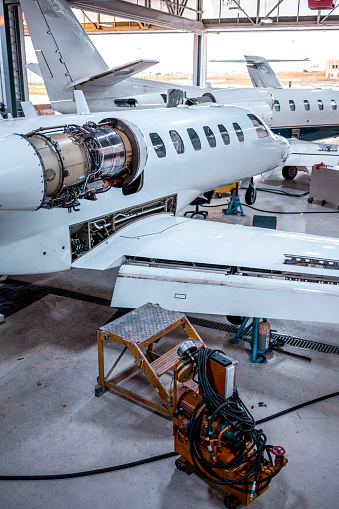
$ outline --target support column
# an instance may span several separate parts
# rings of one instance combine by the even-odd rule
[[[21,5],[15,0],[0,0],[0,101],[0,113],[5,114],[10,113],[13,117],[22,116],[22,111],[20,105],[21,101],[28,100],[28,91],[27,76],[24,43],[24,35]]]
[[[206,86],[207,62],[207,53],[206,49],[207,45],[207,35],[204,31],[200,34],[194,34],[193,66],[193,85],[204,87]],[[196,7],[199,12],[197,14],[197,21],[202,21],[202,14],[203,0],[197,0]]]
[[[207,66],[207,33],[203,33],[201,34],[194,34],[194,38],[193,73],[193,85],[204,87],[206,86]]]

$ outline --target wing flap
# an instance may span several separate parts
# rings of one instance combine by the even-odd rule
[[[325,322],[339,322],[339,318],[334,311],[339,303],[339,288],[331,285],[320,285],[316,283],[308,283],[307,290],[304,283],[297,281],[267,279],[234,275],[227,275],[193,270],[187,271],[175,269],[167,269],[129,264],[121,266],[116,283],[111,305],[115,307],[135,308],[149,302],[156,303],[167,309],[192,313],[263,317],[278,319]]]
[[[286,166],[306,166],[310,167],[314,165],[323,163],[327,165],[335,166],[339,164],[339,146],[332,144],[310,142],[294,139],[288,139],[291,147],[291,151],[285,163]]]
[[[122,264],[112,300],[112,305],[122,307],[136,307],[147,302],[158,303],[166,308],[198,313],[225,314],[319,321],[339,322],[339,316],[335,311],[339,303],[339,239],[329,238],[208,221],[195,220],[163,214],[139,220],[122,229],[73,263],[74,267],[105,269]],[[330,253],[331,259],[327,265],[322,262],[328,259]],[[285,263],[295,259],[296,264]],[[311,263],[304,263],[312,257]]]

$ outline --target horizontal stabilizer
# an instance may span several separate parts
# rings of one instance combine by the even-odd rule
[[[158,61],[152,60],[144,60],[140,59],[133,62],[122,65],[108,70],[99,74],[79,79],[68,84],[67,88],[78,86],[85,86],[89,84],[92,84],[96,86],[109,87],[126,79],[158,63]]]
[[[294,139],[288,139],[291,147],[291,152],[286,161],[284,166],[306,166],[310,167],[314,165],[323,163],[326,165],[335,166],[339,165],[339,146],[332,144],[310,142]]]
[[[157,303],[166,308],[179,311],[212,314],[222,314],[330,322],[339,322],[339,316],[335,311],[339,303],[339,271],[331,265],[325,268],[323,261],[330,253],[332,258],[339,261],[339,239],[329,238],[208,221],[200,221],[163,214],[140,220],[120,230],[104,243],[96,247],[73,263],[72,267],[105,269],[122,264],[116,284],[112,301],[112,306],[125,307],[136,307],[148,302]],[[314,258],[321,260],[318,264],[313,261],[307,264],[303,259],[309,257],[311,252]],[[297,262],[291,265],[291,253],[296,256]]]

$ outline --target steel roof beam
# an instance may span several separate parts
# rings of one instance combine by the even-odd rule
[[[204,26],[201,21],[197,21],[180,16],[130,3],[122,0],[67,0],[70,6],[77,9],[101,13],[103,14],[116,16],[127,19],[144,22],[163,27],[190,32],[200,33],[204,30]]]

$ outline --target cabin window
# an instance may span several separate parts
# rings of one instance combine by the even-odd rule
[[[256,129],[257,134],[259,138],[263,138],[269,136],[268,132],[264,125],[256,116],[252,114],[248,114],[248,116]]]
[[[198,135],[194,129],[192,128],[188,128],[187,131],[191,141],[193,147],[195,151],[197,151],[201,150],[201,143]]]
[[[136,99],[128,98],[130,99],[116,99],[114,102],[117,107],[136,107],[138,103],[137,103]]]
[[[335,100],[333,99],[332,98],[331,103],[332,109],[335,110],[337,109],[337,104]]]
[[[290,108],[291,111],[295,111],[295,102],[293,100],[289,100],[289,104]]]
[[[238,123],[233,123],[233,126],[235,130],[235,132],[240,143],[244,141],[244,134],[241,128]]]
[[[203,129],[205,133],[207,140],[211,148],[215,148],[216,146],[216,140],[213,131],[207,126],[203,126]]]
[[[157,133],[150,133],[150,138],[151,140],[156,153],[159,158],[162,158],[166,156],[166,149],[162,139],[161,138]]]
[[[184,144],[182,139],[176,130],[170,130],[169,133],[175,149],[178,154],[180,154],[184,153]]]
[[[228,133],[228,132],[224,126],[225,125],[219,124],[218,127],[220,133],[223,141],[225,145],[231,144],[230,143],[230,137]]]
[[[275,100],[274,101],[274,107],[275,111],[280,111],[280,105],[279,101]]]
[[[304,100],[304,106],[306,111],[309,111],[310,109],[310,105],[308,100]]]
[[[323,110],[324,109],[324,105],[322,100],[318,100],[318,106],[319,110]]]

